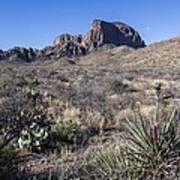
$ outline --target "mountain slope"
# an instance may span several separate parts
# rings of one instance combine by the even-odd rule
[[[118,47],[105,51],[95,53],[88,55],[84,57],[80,57],[80,61],[82,64],[84,63],[107,65],[111,66],[115,65],[122,66],[173,66],[180,65],[180,37],[176,37],[171,39],[151,44],[143,48],[137,49],[133,49],[129,47],[125,46]]]

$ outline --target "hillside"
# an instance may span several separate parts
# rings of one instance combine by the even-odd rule
[[[20,161],[17,166],[6,163],[7,167],[13,169],[12,173],[7,173],[6,165],[0,169],[3,178],[23,179],[35,177],[38,179],[57,179],[61,176],[63,180],[81,176],[79,167],[84,168],[83,164],[87,163],[94,157],[97,152],[105,152],[113,149],[118,150],[120,139],[120,135],[124,133],[124,129],[122,123],[126,117],[132,118],[133,111],[140,111],[144,116],[152,118],[157,103],[156,94],[156,89],[158,84],[162,84],[160,103],[165,111],[170,111],[174,106],[178,107],[180,102],[180,94],[179,90],[180,86],[180,37],[172,39],[152,44],[142,48],[136,49],[125,45],[112,48],[101,48],[84,56],[64,56],[60,60],[36,61],[30,62],[1,60],[0,65],[0,127],[8,131],[5,125],[4,119],[10,119],[11,126],[21,134],[23,130],[29,130],[33,122],[36,122],[40,128],[46,130],[51,127],[51,137],[49,142],[44,144],[40,149],[31,142],[26,148],[20,151],[21,156],[30,152],[30,156],[26,157],[27,161]],[[92,176],[82,174],[82,179],[88,179]],[[10,144],[11,145],[19,140],[15,137]],[[9,136],[3,136],[1,133],[1,137],[8,139]],[[5,154],[6,158],[10,155]]]
[[[80,57],[80,62],[87,64],[97,64],[101,65],[106,64],[112,66],[116,65],[121,66],[171,66],[175,66],[179,65],[179,60],[180,56],[179,55],[180,37],[176,37],[178,38],[174,38],[151,44],[143,48],[138,49],[134,49],[126,46],[122,46],[105,51],[92,54],[89,55],[85,57]]]

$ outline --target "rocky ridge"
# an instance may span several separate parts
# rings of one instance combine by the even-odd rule
[[[100,20],[93,20],[90,29],[84,37],[81,35],[77,35],[73,36],[68,34],[63,34],[57,37],[54,41],[52,46],[45,47],[44,49],[40,50],[30,48],[28,49],[19,47],[15,47],[4,52],[0,49],[0,60],[4,60],[13,61],[21,60],[27,62],[38,60],[58,60],[63,57],[80,56],[85,55],[103,48],[108,49],[119,46],[124,45],[134,48],[140,48],[145,46],[144,42],[141,38],[138,32],[129,26],[123,23],[117,22],[113,22],[111,23]]]

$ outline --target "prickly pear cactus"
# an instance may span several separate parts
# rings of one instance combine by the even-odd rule
[[[45,141],[48,136],[48,132],[44,129],[40,127],[37,123],[33,122],[28,128],[22,130],[20,134],[20,136],[18,140],[18,144],[20,149],[26,148],[31,150],[34,147],[38,148],[40,151],[42,143]]]

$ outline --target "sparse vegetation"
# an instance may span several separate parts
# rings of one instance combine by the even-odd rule
[[[1,66],[0,71],[0,133],[0,179],[20,179],[24,180],[28,177],[32,179],[120,179],[144,180],[149,179],[179,179],[179,135],[180,129],[179,122],[179,96],[180,80],[179,67],[165,66],[146,66],[146,63],[152,65],[153,59],[153,55],[157,48],[161,46],[166,49],[167,45],[163,42],[138,50],[129,49],[126,53],[126,49],[116,48],[106,52],[108,54],[98,53],[90,54],[82,58],[78,56],[76,64],[64,64],[60,61],[44,62],[36,62],[28,64],[12,64],[4,62],[0,62]],[[159,105],[157,109],[157,91],[159,87],[158,83],[161,83],[160,92],[158,99]],[[173,55],[168,50],[166,54]],[[170,44],[176,43],[173,39]],[[166,51],[160,49],[160,53]],[[146,54],[147,60],[142,54]],[[164,61],[159,64],[168,63]],[[153,122],[156,116],[156,122]],[[151,56],[152,60],[148,61]],[[86,62],[87,58],[91,59]],[[150,54],[145,51],[148,50]],[[162,58],[166,60],[169,58]]]
[[[0,88],[3,88],[5,85],[5,81],[4,80],[0,80]]]

